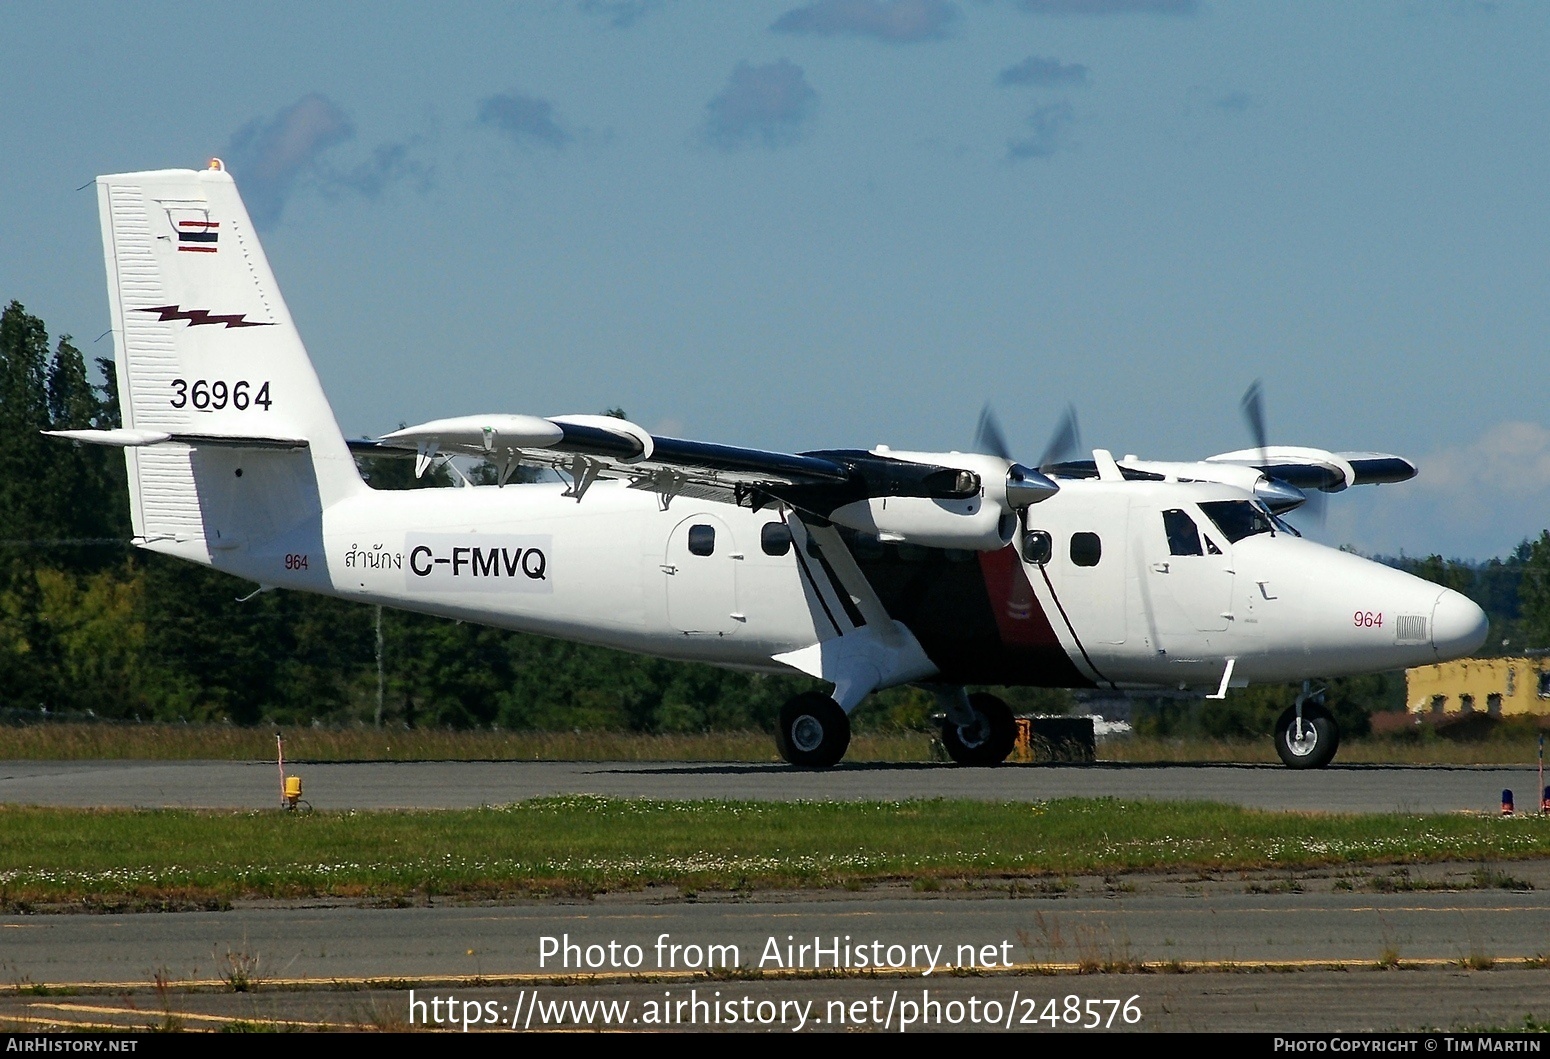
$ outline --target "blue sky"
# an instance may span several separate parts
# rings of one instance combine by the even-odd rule
[[[968,446],[981,404],[993,401],[1015,448],[1035,459],[1067,401],[1079,408],[1085,443],[1156,458],[1191,458],[1247,445],[1237,398],[1262,377],[1273,441],[1402,453],[1423,466],[1418,481],[1333,498],[1323,537],[1370,551],[1492,556],[1550,524],[1550,416],[1539,398],[1550,319],[1546,189],[1550,163],[1550,5],[1424,0],[1286,4],[1184,0],[755,0],[551,0],[506,6],[145,3],[9,5],[0,66],[0,291],[105,356],[107,316],[94,194],[77,190],[99,173],[227,161],[262,228],[269,257],[347,433],[369,435],[428,418],[487,410],[555,414],[622,406],[648,429],[772,448]]]

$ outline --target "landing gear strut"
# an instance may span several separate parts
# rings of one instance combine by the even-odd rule
[[[834,699],[817,692],[808,692],[795,696],[786,702],[780,711],[776,736],[777,749],[784,760],[793,765],[823,768],[831,767],[842,758],[848,747],[851,733],[848,717]]]
[[[1309,682],[1304,682],[1303,690],[1292,707],[1288,708],[1277,721],[1275,732],[1275,744],[1279,756],[1286,766],[1293,769],[1313,769],[1325,767],[1332,761],[1338,748],[1340,735],[1338,726],[1332,715],[1322,704],[1324,691],[1311,692]]]
[[[993,765],[1001,763],[1011,752],[1017,739],[1017,724],[1010,708],[1003,700],[987,693],[975,693],[967,696],[967,704],[973,718],[962,724],[950,714],[942,722],[942,740],[949,756],[960,765]]]

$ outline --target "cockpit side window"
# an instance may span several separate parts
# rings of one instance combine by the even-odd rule
[[[1231,544],[1250,536],[1275,532],[1269,514],[1249,500],[1206,501],[1198,505]]]
[[[1181,509],[1172,509],[1163,511],[1162,516],[1171,554],[1176,556],[1187,555],[1201,555],[1202,551],[1199,532],[1193,519]]]

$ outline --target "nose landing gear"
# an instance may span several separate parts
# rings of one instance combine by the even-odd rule
[[[849,743],[851,732],[848,717],[834,699],[817,692],[807,692],[796,696],[786,702],[780,711],[776,736],[777,749],[784,760],[798,766],[825,768],[835,765],[844,755]]]
[[[1332,761],[1338,748],[1340,735],[1336,721],[1323,704],[1324,690],[1310,691],[1310,683],[1305,681],[1294,705],[1286,710],[1278,719],[1275,730],[1275,744],[1278,755],[1286,766],[1293,769],[1313,769],[1325,767]]]

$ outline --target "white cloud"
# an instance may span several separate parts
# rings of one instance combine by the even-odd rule
[[[1315,535],[1334,543],[1349,543],[1366,552],[1430,554],[1479,559],[1506,555],[1516,544],[1550,526],[1550,429],[1536,423],[1516,421],[1496,424],[1474,439],[1443,446],[1414,460],[1420,472],[1411,482],[1373,487],[1359,487],[1329,498],[1329,529]]]

